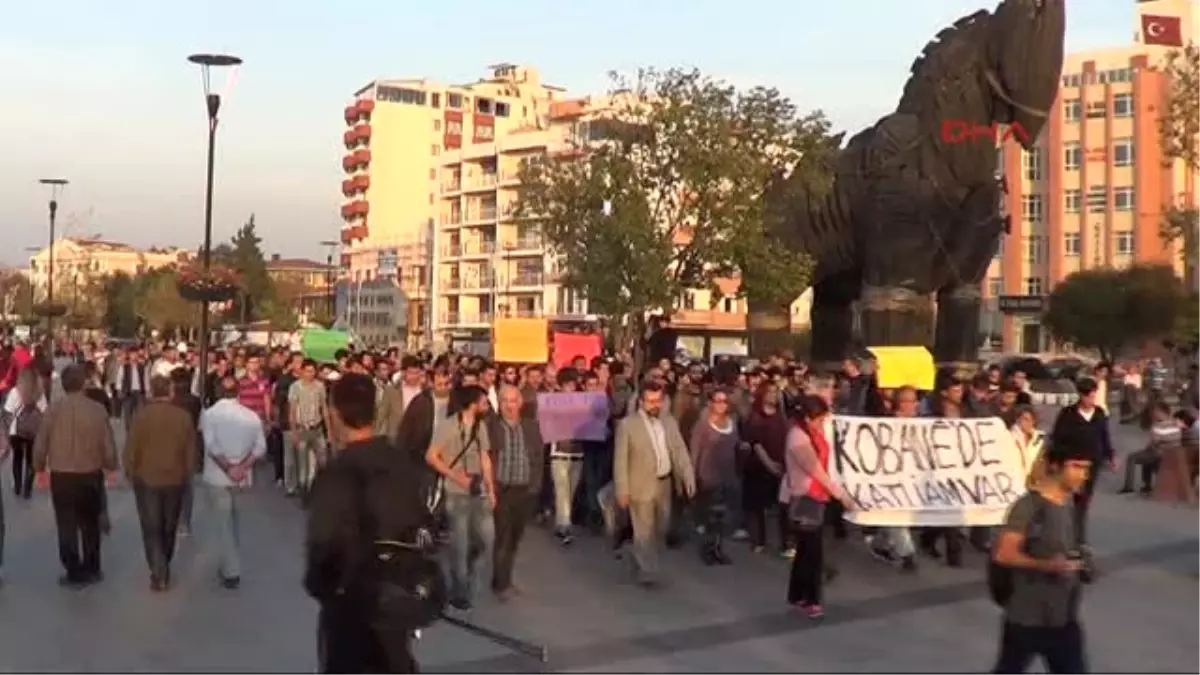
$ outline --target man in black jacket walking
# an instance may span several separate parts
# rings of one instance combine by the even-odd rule
[[[413,626],[400,626],[379,615],[380,589],[372,584],[370,558],[374,541],[412,542],[432,523],[425,505],[418,454],[401,447],[398,451],[385,436],[375,436],[375,386],[368,375],[347,374],[332,387],[332,411],[344,430],[346,445],[318,475],[313,487],[306,552],[305,589],[320,605],[318,634],[320,673],[395,673],[418,672],[412,650]]]
[[[1093,468],[1082,490],[1075,494],[1075,526],[1077,542],[1082,550],[1087,550],[1087,516],[1100,467],[1114,468],[1115,464],[1108,417],[1103,408],[1098,404],[1097,397],[1099,388],[1095,380],[1084,377],[1077,385],[1079,400],[1061,410],[1055,421],[1050,439],[1052,446],[1067,448],[1076,454],[1085,454],[1093,463]]]

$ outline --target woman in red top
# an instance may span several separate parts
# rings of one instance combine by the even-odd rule
[[[785,460],[786,471],[780,489],[780,501],[787,504],[796,550],[792,565],[787,595],[788,602],[814,619],[822,618],[823,544],[822,531],[825,519],[825,509],[831,499],[841,502],[847,512],[855,510],[856,505],[839,484],[835,483],[827,473],[832,450],[824,430],[831,413],[830,405],[822,398],[810,395],[802,397],[795,412],[795,423],[787,438]]]

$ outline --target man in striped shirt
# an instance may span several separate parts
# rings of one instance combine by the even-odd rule
[[[271,382],[262,371],[261,356],[251,356],[246,360],[245,375],[238,380],[238,402],[256,414],[265,426],[270,422],[271,406],[270,396],[271,390]]]

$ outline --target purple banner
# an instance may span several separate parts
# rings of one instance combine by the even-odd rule
[[[550,393],[538,395],[538,421],[544,443],[574,440],[603,441],[607,438],[607,422],[609,415],[609,406],[608,397],[602,392],[582,392],[578,393]]]

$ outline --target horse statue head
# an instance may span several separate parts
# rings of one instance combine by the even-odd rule
[[[1002,0],[990,19],[985,49],[985,77],[991,90],[994,122],[1019,126],[1028,132],[1016,139],[1028,150],[1032,148],[1047,121],[1058,92],[1064,56],[1065,0]]]

